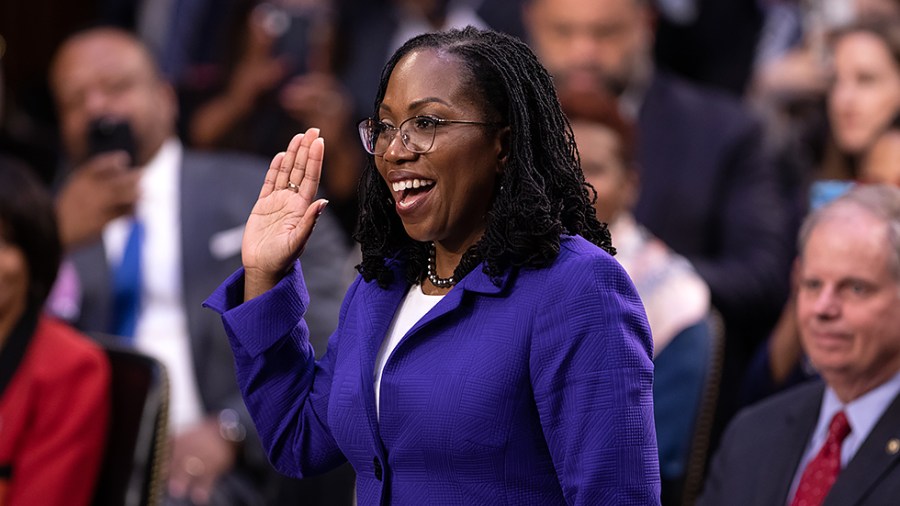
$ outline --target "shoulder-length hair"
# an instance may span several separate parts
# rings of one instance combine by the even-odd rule
[[[456,56],[468,72],[467,83],[488,115],[510,128],[509,152],[482,238],[464,254],[454,273],[459,280],[483,261],[483,271],[495,280],[510,267],[539,267],[548,265],[558,256],[561,234],[578,234],[612,254],[613,250],[607,226],[596,219],[593,203],[597,192],[584,180],[571,128],[561,108],[550,76],[527,45],[513,37],[493,31],[469,28],[425,34],[411,39],[396,51],[383,70],[373,109],[377,115],[394,67],[406,55],[416,50],[435,49]],[[376,280],[384,287],[393,280],[386,261],[402,257],[406,263],[405,279],[410,283],[421,282],[427,265],[428,245],[414,240],[407,235],[395,210],[389,189],[375,168],[374,158],[370,156],[360,183],[360,213],[356,239],[361,244],[362,262],[357,268],[366,281]]]
[[[0,239],[5,242],[20,249],[28,263],[29,284],[28,291],[28,306],[32,309],[39,309],[43,304],[55,281],[61,260],[62,252],[52,199],[49,192],[25,166],[10,158],[0,156]]]

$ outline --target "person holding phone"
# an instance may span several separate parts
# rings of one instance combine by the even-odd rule
[[[204,297],[225,276],[240,265],[240,243],[245,218],[257,196],[254,187],[265,168],[265,160],[239,153],[197,152],[184,148],[174,133],[177,109],[174,91],[162,77],[147,49],[129,32],[100,27],[75,34],[64,42],[53,59],[51,84],[58,108],[64,150],[73,167],[56,200],[64,237],[69,237],[68,261],[75,279],[69,318],[79,329],[116,334],[123,342],[157,358],[166,366],[171,383],[169,498],[197,504],[258,504],[277,477],[265,460],[234,380],[232,359],[223,330],[213,315],[199,307]],[[346,253],[339,230],[330,217],[320,223],[321,234],[310,247],[309,286],[318,299],[310,324],[326,337],[335,327],[343,286],[339,283]],[[126,152],[133,145],[133,156]]]
[[[242,392],[272,463],[282,472],[298,478],[318,474],[349,460],[356,471],[359,505],[513,504],[578,505],[660,504],[660,483],[652,405],[652,340],[641,300],[628,276],[614,258],[609,233],[592,206],[593,191],[581,173],[573,136],[557,99],[551,78],[525,43],[506,34],[471,28],[415,36],[400,48],[385,66],[372,116],[358,124],[362,145],[371,156],[363,176],[358,236],[363,254],[358,276],[344,298],[339,324],[322,359],[316,361],[307,308],[313,302],[303,270],[327,202],[315,197],[327,145],[313,128],[298,136],[271,163],[245,229],[241,265],[204,303],[221,314],[235,357]]]
[[[184,93],[192,104],[185,121],[188,142],[200,148],[237,149],[267,156],[286,145],[295,132],[316,125],[334,148],[323,177],[322,191],[332,201],[332,210],[342,224],[349,244],[356,214],[356,182],[364,162],[364,153],[358,146],[353,122],[356,118],[354,103],[338,76],[336,51],[338,22],[338,8],[332,0],[270,0],[247,2],[247,8],[235,16],[232,24],[241,28],[231,34],[237,49],[225,52],[226,57],[211,65],[219,71],[195,90]]]

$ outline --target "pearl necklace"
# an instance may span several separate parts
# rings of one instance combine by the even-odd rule
[[[430,282],[437,288],[446,288],[454,286],[457,282],[455,276],[451,276],[447,278],[441,278],[436,273],[436,252],[433,241],[429,248],[429,256],[427,266],[427,276]]]

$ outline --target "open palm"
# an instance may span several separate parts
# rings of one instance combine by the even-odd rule
[[[313,128],[295,136],[284,153],[277,154],[273,159],[268,170],[257,201],[246,224],[242,245],[242,261],[245,269],[247,286],[245,292],[247,296],[254,296],[277,283],[293,262],[302,252],[309,238],[318,215],[323,211],[327,201],[322,199],[314,201],[320,178],[324,151],[324,140],[320,138],[318,129]]]

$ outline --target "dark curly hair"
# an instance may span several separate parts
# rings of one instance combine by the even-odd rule
[[[62,247],[60,243],[52,199],[49,192],[40,182],[30,169],[18,160],[0,155],[0,241],[19,248],[27,261],[29,284],[27,299],[28,309],[37,310],[41,308],[50,292],[56,278],[62,255]]]
[[[527,45],[514,37],[493,31],[469,28],[424,34],[411,39],[396,51],[383,70],[375,102],[376,117],[394,67],[406,55],[416,50],[435,49],[457,56],[468,71],[466,86],[474,90],[486,112],[510,128],[509,154],[499,181],[499,189],[487,218],[486,232],[464,255],[453,274],[459,280],[483,261],[483,271],[495,281],[510,267],[542,267],[552,262],[559,252],[561,234],[580,235],[611,254],[615,253],[606,225],[596,219],[593,204],[597,192],[584,180],[571,128],[561,108],[550,76]],[[409,238],[395,210],[390,191],[375,167],[374,158],[370,157],[360,182],[360,212],[356,240],[361,244],[362,262],[357,268],[366,281],[377,280],[382,287],[392,283],[392,272],[385,263],[390,259],[405,259],[408,283],[420,282],[426,269],[429,245]]]

